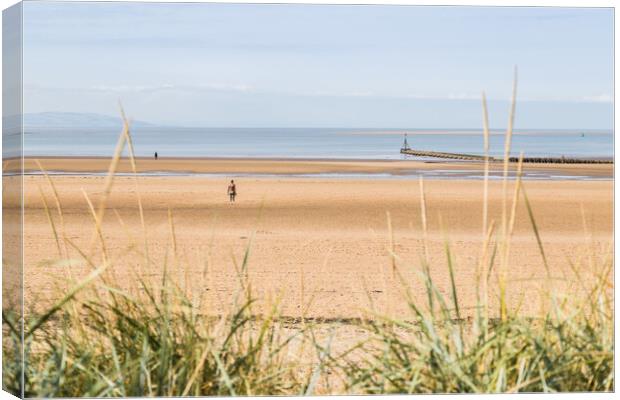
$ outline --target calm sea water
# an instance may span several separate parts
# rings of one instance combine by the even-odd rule
[[[399,153],[403,140],[402,130],[301,128],[142,128],[132,130],[136,154],[140,156],[152,156],[156,150],[161,157],[270,157],[296,158],[395,159],[404,157]],[[555,156],[613,158],[613,133],[609,131],[554,131],[544,130],[519,132],[513,136],[512,153],[517,156],[522,150],[526,156]],[[25,156],[111,156],[120,130],[110,129],[75,129],[25,130],[24,150]],[[416,149],[477,154],[482,154],[483,140],[481,132],[468,130],[435,131],[407,129],[409,146]],[[491,155],[499,156],[503,155],[504,135],[494,133],[490,138]]]

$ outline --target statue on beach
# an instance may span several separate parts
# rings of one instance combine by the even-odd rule
[[[234,181],[235,180],[231,180],[227,192],[229,196],[229,201],[232,202],[230,203],[235,202],[235,198],[237,193],[236,189],[236,185]]]

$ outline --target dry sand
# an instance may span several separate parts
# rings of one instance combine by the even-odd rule
[[[129,246],[144,246],[137,203],[138,190],[144,204],[148,246],[153,263],[143,270],[143,275],[160,280],[165,257],[172,272],[195,293],[204,293],[214,313],[220,312],[230,300],[238,282],[235,264],[239,265],[252,238],[248,274],[259,297],[282,294],[283,315],[300,316],[300,303],[311,302],[305,315],[326,318],[353,318],[374,305],[378,310],[404,315],[407,310],[399,294],[400,285],[393,277],[388,250],[390,243],[386,213],[390,214],[396,251],[402,261],[397,264],[417,301],[424,302],[423,284],[416,278],[423,252],[419,186],[416,180],[289,178],[237,178],[238,196],[236,204],[229,204],[226,194],[228,178],[198,177],[139,177],[137,187],[133,177],[117,177],[106,210],[104,233],[111,257],[119,257]],[[530,199],[554,277],[562,277],[562,271],[569,271],[567,260],[572,260],[586,277],[591,269],[586,255],[590,245],[605,253],[613,244],[613,181],[528,181],[524,184]],[[436,180],[425,182],[428,213],[431,272],[443,294],[449,295],[448,271],[444,249],[444,236],[449,239],[455,259],[457,286],[462,303],[472,307],[475,301],[475,268],[481,245],[482,181]],[[78,276],[88,270],[82,261],[71,267],[48,264],[58,253],[39,190],[40,186],[50,206],[54,205],[52,193],[43,176],[25,177],[25,284],[27,305],[45,304],[59,294],[53,290],[57,278],[64,279],[68,267]],[[334,172],[425,167],[432,164],[402,162],[376,162],[215,160],[139,161],[141,171],[171,169],[237,173],[243,170],[276,172],[317,170]],[[510,295],[512,305],[523,304],[523,313],[536,313],[535,291],[546,284],[542,260],[522,199],[518,205],[510,259]],[[53,176],[64,211],[66,237],[86,251],[94,234],[92,220],[82,189],[96,205],[103,196],[104,177],[94,176]],[[46,159],[42,162],[48,170],[95,171],[107,168],[109,160],[95,158],[87,161]],[[123,286],[133,285],[140,256],[122,255],[114,271]],[[490,182],[490,219],[501,220],[502,192],[501,182]],[[611,166],[549,166],[559,168],[610,174]],[[172,210],[176,242],[171,241],[168,209]],[[57,229],[62,230],[58,216],[53,213]],[[80,259],[76,251],[70,249],[71,259]],[[171,255],[176,244],[177,258]],[[509,196],[515,184],[509,183]],[[587,224],[585,232],[581,209]]]

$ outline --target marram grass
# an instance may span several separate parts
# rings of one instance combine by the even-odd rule
[[[268,309],[257,309],[251,282],[246,275],[251,245],[237,271],[240,282],[227,314],[214,316],[206,313],[203,299],[187,290],[187,277],[179,277],[174,259],[152,260],[148,254],[145,228],[143,249],[134,249],[147,266],[157,265],[165,271],[160,281],[144,280],[139,270],[135,271],[136,291],[122,291],[110,268],[123,263],[123,257],[108,253],[102,231],[102,222],[120,156],[126,143],[135,169],[129,125],[125,122],[99,204],[95,205],[85,196],[93,217],[93,234],[90,249],[80,249],[65,235],[62,206],[51,179],[47,177],[56,201],[43,200],[57,246],[59,262],[68,260],[69,248],[79,253],[92,272],[80,281],[68,276],[75,284],[58,297],[58,302],[43,312],[30,311],[23,321],[9,311],[3,311],[4,344],[3,388],[19,395],[20,356],[9,352],[20,347],[20,324],[24,324],[24,395],[28,397],[139,396],[280,395],[414,393],[613,391],[613,256],[599,253],[588,269],[594,279],[583,279],[579,269],[570,264],[580,289],[565,294],[549,285],[543,294],[545,306],[537,316],[525,316],[506,302],[506,291],[512,284],[505,279],[517,200],[523,197],[541,256],[541,269],[549,270],[536,222],[522,182],[518,176],[511,197],[505,184],[501,231],[495,241],[494,221],[487,221],[487,186],[485,181],[483,223],[483,246],[476,271],[477,301],[472,317],[462,317],[464,306],[459,299],[449,241],[445,245],[447,265],[432,268],[447,268],[452,285],[447,295],[442,295],[431,278],[426,243],[426,208],[423,184],[420,180],[424,253],[419,264],[408,264],[390,249],[393,278],[401,278],[403,296],[411,313],[402,319],[370,312],[371,318],[353,320],[365,338],[335,353],[331,338],[322,338],[313,322],[302,318],[292,325],[280,314],[277,298]],[[427,302],[418,305],[409,295],[408,284],[400,275],[401,268],[415,268],[424,284]],[[174,254],[177,246],[172,212],[168,213]],[[489,302],[495,284],[500,301]],[[210,279],[207,269],[199,279]],[[138,198],[143,227],[142,201]],[[483,104],[485,127],[487,106]]]

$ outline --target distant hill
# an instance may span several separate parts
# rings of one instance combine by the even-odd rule
[[[69,127],[76,128],[117,128],[123,125],[120,116],[113,116],[91,113],[57,112],[43,112],[39,113],[24,113],[24,129],[43,128],[65,128]],[[137,120],[130,120],[132,127],[154,127],[159,125]]]

